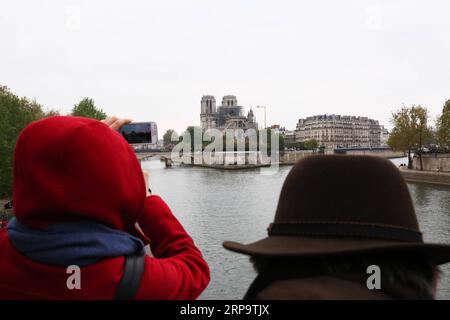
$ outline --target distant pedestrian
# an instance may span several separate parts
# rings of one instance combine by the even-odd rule
[[[224,242],[224,248],[250,256],[258,275],[246,293],[245,299],[434,299],[439,271],[437,266],[450,261],[450,245],[424,243],[418,225],[412,201],[407,186],[398,170],[390,161],[371,156],[324,155],[305,158],[295,165],[284,182],[274,220],[268,229],[268,238],[246,245],[234,242]]]

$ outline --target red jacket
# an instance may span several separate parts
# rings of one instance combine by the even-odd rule
[[[138,236],[150,245],[153,256],[146,256],[144,271],[136,299],[196,299],[206,287],[210,278],[208,266],[192,240],[159,196],[145,196],[145,185],[139,163],[130,146],[120,135],[99,121],[76,117],[52,117],[31,124],[23,130],[16,144],[14,160],[14,215],[22,223],[33,228],[44,228],[54,223],[91,219]],[[46,265],[30,260],[14,248],[8,238],[7,228],[0,230],[0,299],[112,299],[123,273],[124,257],[106,259],[81,269],[81,289],[68,289],[66,283],[68,275],[65,268]]]

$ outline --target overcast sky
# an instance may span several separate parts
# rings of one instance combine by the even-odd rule
[[[173,128],[179,131],[190,125],[199,125],[200,99],[203,94],[213,94],[219,104],[223,95],[234,94],[247,111],[250,106],[267,105],[267,124],[280,124],[294,130],[298,118],[328,113],[369,116],[390,127],[389,115],[403,104],[423,104],[429,108],[432,120],[441,112],[444,101],[450,98],[450,0],[394,1],[335,1],[264,1],[260,0],[136,1],[76,1],[18,1],[0,0],[0,84],[7,86],[18,95],[34,98],[46,107],[68,112],[82,97],[90,97],[109,114],[132,118],[137,121],[154,120],[158,124],[160,138],[166,129]],[[263,110],[255,111],[259,124],[263,123]]]

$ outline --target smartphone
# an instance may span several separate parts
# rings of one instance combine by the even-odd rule
[[[152,144],[157,142],[152,140],[154,140],[153,128],[154,126],[152,122],[140,122],[136,123],[131,123],[123,126],[119,131],[127,141],[131,144]]]

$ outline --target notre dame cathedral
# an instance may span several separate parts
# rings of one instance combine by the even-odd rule
[[[258,125],[255,120],[254,114],[251,108],[245,117],[243,114],[243,107],[238,105],[236,97],[237,96],[229,95],[223,97],[221,105],[216,108],[216,101],[213,95],[204,95],[201,100],[201,112],[200,117],[202,130],[206,130],[212,128],[216,128],[220,130],[233,129],[241,129],[245,130],[250,128],[257,129]]]

